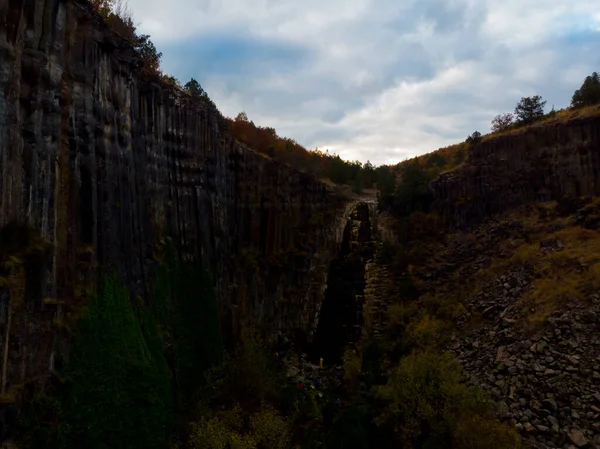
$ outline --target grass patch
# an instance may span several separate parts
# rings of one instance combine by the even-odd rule
[[[527,291],[520,301],[520,305],[524,308],[524,319],[531,323],[541,323],[558,308],[573,299],[584,301],[589,293],[600,289],[600,233],[595,230],[585,229],[578,226],[569,226],[553,233],[545,234],[545,238],[540,239],[541,231],[536,241],[529,243],[522,240],[512,240],[511,243],[516,246],[511,256],[505,259],[495,258],[487,268],[478,271],[475,278],[476,285],[480,287],[511,267],[528,264],[533,268],[534,275],[533,288]]]
[[[552,234],[548,240],[555,239],[562,248],[555,251],[544,253],[543,248],[538,251],[540,257],[530,259],[537,278],[534,282],[535,289],[523,299],[527,302],[532,303],[533,312],[528,319],[533,322],[543,321],[555,310],[570,299],[585,300],[588,294],[600,288],[600,233],[594,230],[585,229],[578,227],[571,227]]]

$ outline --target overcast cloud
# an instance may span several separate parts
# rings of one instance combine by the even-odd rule
[[[500,112],[511,112],[521,96],[540,94],[548,101],[546,110],[568,106],[572,93],[589,73],[600,70],[600,2],[594,0],[212,0],[128,0],[141,32],[148,33],[163,55],[163,70],[184,82],[193,77],[199,81],[224,114],[232,117],[242,110],[258,125],[274,127],[280,135],[290,137],[310,149],[317,147],[338,152],[343,158],[391,164],[462,140],[475,130],[488,133],[491,119]]]

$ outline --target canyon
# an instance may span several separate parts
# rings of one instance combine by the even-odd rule
[[[315,361],[322,357],[332,363],[340,363],[344,346],[384,335],[397,280],[376,254],[382,242],[396,243],[398,237],[378,214],[375,198],[351,195],[304,172],[249,149],[230,136],[219,112],[176,88],[140,72],[140,59],[129,43],[115,34],[85,0],[18,0],[0,3],[0,259],[0,330],[3,354],[1,419],[25,399],[53,392],[53,377],[73,342],[72,326],[86,302],[97,291],[102,273],[114,273],[124,284],[135,303],[152,309],[156,279],[161,268],[175,260],[205,273],[215,294],[219,333],[232,346],[244,326],[253,326],[269,337],[293,340]],[[430,259],[414,277],[425,292],[469,283],[488,268],[494,275],[468,294],[448,347],[464,365],[466,381],[491,393],[500,408],[499,415],[539,447],[600,447],[600,402],[597,363],[600,340],[585,333],[599,331],[599,291],[586,291],[584,297],[552,310],[536,305],[548,321],[534,332],[519,326],[528,309],[520,301],[535,288],[535,271],[522,264],[492,265],[498,259],[509,259],[531,240],[542,258],[563,248],[543,236],[582,225],[597,230],[595,203],[575,198],[600,195],[600,115],[553,121],[518,132],[493,136],[472,147],[464,164],[430,182],[434,210],[441,218],[446,239],[432,247]],[[526,222],[537,204],[552,205],[535,223]],[[518,220],[506,215],[521,207]],[[588,267],[577,266],[579,276]]]
[[[224,336],[235,335],[242,324],[305,335],[308,339],[314,331],[326,284],[327,268],[342,241],[345,224],[354,206],[328,185],[240,145],[223,130],[219,114],[183,92],[139,74],[139,58],[128,43],[113,33],[86,2],[40,0],[4,3],[0,7],[0,37],[0,186],[0,229],[14,223],[27,226],[48,245],[49,253],[41,265],[29,271],[19,311],[13,315],[7,363],[11,384],[20,385],[36,378],[34,391],[43,391],[60,343],[48,323],[61,317],[95,280],[98,266],[118,272],[134,296],[147,297],[158,265],[167,248],[173,247],[181,261],[199,263],[214,281]],[[15,293],[1,293],[5,320]]]

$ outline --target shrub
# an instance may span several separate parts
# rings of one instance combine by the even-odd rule
[[[232,356],[226,356],[221,364],[210,369],[207,373],[207,384],[204,388],[203,398],[210,403],[229,405],[233,402],[238,402],[245,408],[257,405],[266,400],[277,401],[281,400],[281,376],[266,344],[256,331],[246,327],[242,332],[240,341]]]
[[[191,424],[191,430],[188,442],[190,449],[284,449],[289,447],[291,440],[290,425],[274,408],[265,404],[258,410],[245,419],[246,412],[237,404],[231,408],[219,410],[201,418],[199,422]]]
[[[450,354],[441,354],[427,351],[412,354],[402,359],[400,363],[391,373],[386,384],[376,388],[376,395],[385,405],[374,421],[381,428],[388,429],[394,441],[402,447],[438,447],[434,442],[449,442],[454,440],[468,448],[475,447],[512,447],[491,445],[474,446],[475,438],[464,433],[470,424],[477,424],[481,430],[488,429],[498,441],[504,444],[515,440],[514,431],[504,427],[492,417],[490,404],[479,391],[469,388],[461,383],[462,371],[459,363]]]
[[[269,406],[264,406],[261,410],[253,414],[250,418],[250,427],[252,436],[258,448],[265,449],[285,449],[289,447],[291,439],[289,426],[285,419],[274,409]]]
[[[446,335],[449,325],[446,323],[427,314],[423,314],[419,320],[413,320],[407,328],[407,344],[413,347],[423,348],[434,347],[438,347]]]
[[[344,376],[344,380],[349,391],[356,391],[358,384],[361,371],[361,361],[358,355],[355,350],[347,349],[344,353],[342,358],[343,362]]]
[[[521,439],[515,430],[502,423],[495,419],[478,415],[467,415],[460,419],[454,431],[454,444],[457,449],[480,449],[484,448],[505,449],[518,449],[522,447]]]
[[[443,229],[441,218],[438,214],[433,212],[426,213],[418,211],[411,214],[409,218],[409,224],[411,232],[411,237],[420,240],[435,238],[439,237]]]

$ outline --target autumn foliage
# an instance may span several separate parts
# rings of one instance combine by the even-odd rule
[[[143,62],[142,70],[147,73],[163,76],[160,70],[160,60],[163,54],[158,52],[151,40],[149,35],[139,34],[137,33],[131,12],[127,6],[125,0],[91,0],[90,4],[106,21],[112,30],[131,43],[132,45],[140,55]]]
[[[245,112],[241,112],[233,119],[227,119],[229,131],[237,140],[254,150],[294,167],[302,171],[312,173],[321,178],[326,178],[334,183],[350,185],[356,191],[360,191],[365,188],[372,188],[378,181],[380,172],[368,161],[363,164],[358,161],[344,161],[339,155],[317,150],[309,151],[293,139],[279,136],[274,128],[257,126],[250,120]]]

